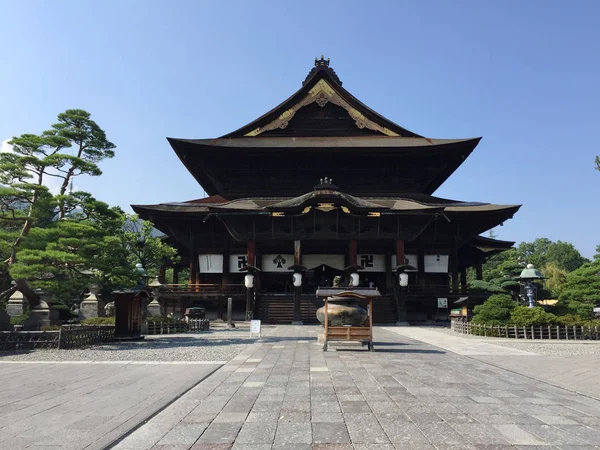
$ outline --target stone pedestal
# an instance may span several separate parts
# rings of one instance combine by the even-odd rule
[[[103,317],[105,312],[104,307],[104,302],[96,296],[99,291],[99,287],[93,284],[90,288],[90,292],[87,296],[85,300],[81,302],[79,309],[79,318],[83,320],[94,317]]]
[[[39,327],[53,325],[60,325],[59,313],[49,302],[51,299],[51,295],[39,289],[35,291],[40,297],[40,301],[36,308],[31,311],[30,317],[24,324],[24,330],[39,330]]]
[[[158,301],[157,299],[154,299],[148,304],[147,309],[147,314],[148,316],[152,316],[159,317],[163,315],[162,312],[162,307]]]
[[[11,317],[23,315],[27,309],[27,303],[25,298],[23,294],[19,291],[15,291],[11,296],[8,301],[6,309],[6,313]]]

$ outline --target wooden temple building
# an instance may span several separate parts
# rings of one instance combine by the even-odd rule
[[[202,199],[151,205],[132,205],[141,218],[152,221],[179,248],[183,264],[190,267],[189,281],[181,283],[175,270],[173,282],[160,299],[170,313],[180,314],[187,306],[207,306],[208,317],[221,316],[227,297],[232,297],[237,318],[257,318],[266,323],[316,322],[315,312],[323,303],[314,295],[318,286],[329,286],[336,275],[349,282],[350,273],[358,270],[360,286],[376,286],[383,296],[374,304],[374,321],[379,323],[403,321],[446,320],[453,301],[478,294],[467,291],[466,272],[471,266],[481,279],[481,266],[488,256],[512,247],[513,243],[479,236],[514,216],[520,206],[458,201],[433,196],[434,192],[462,164],[479,143],[480,138],[456,139],[430,139],[397,125],[366,106],[346,90],[327,60],[320,58],[315,64],[297,92],[267,113],[239,129],[216,139],[167,139],[180,159],[208,196]],[[396,269],[408,265],[408,287],[400,288]],[[245,286],[245,274],[252,273],[255,280],[249,288]],[[440,308],[439,298],[447,299],[448,308]],[[294,273],[303,274],[294,287]]]

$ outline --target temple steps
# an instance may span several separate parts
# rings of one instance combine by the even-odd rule
[[[294,307],[293,296],[263,296],[259,297],[258,317],[263,323],[270,324],[290,324],[293,320]],[[395,323],[397,319],[396,311],[393,297],[382,297],[373,301],[373,323]],[[301,300],[301,316],[303,324],[317,324],[316,311],[322,305],[321,301],[312,297],[303,297]]]

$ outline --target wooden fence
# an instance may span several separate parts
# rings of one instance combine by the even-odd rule
[[[60,330],[44,331],[16,331],[0,332],[0,350],[4,351],[46,349],[56,348],[59,349],[67,349],[80,348],[102,343],[110,342],[114,340],[114,325],[63,325]]]
[[[451,329],[456,332],[463,334],[494,337],[521,339],[552,339],[575,340],[600,340],[600,331],[598,327],[551,325],[543,326],[524,326],[510,325],[498,326],[474,324],[464,321],[453,321],[451,323]]]
[[[59,331],[60,335],[59,344],[59,348],[65,349],[80,348],[98,344],[110,342],[114,341],[115,335],[115,329],[114,325],[63,325]]]
[[[188,321],[182,320],[167,322],[154,322],[148,321],[147,332],[148,335],[156,335],[180,333],[184,333],[192,331],[208,331],[210,323],[209,319],[189,319]]]

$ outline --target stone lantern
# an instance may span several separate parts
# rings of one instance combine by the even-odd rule
[[[546,278],[541,273],[538,269],[535,268],[533,264],[528,264],[525,269],[523,269],[520,275],[517,279],[524,286],[529,303],[529,308],[535,308],[535,300],[536,290],[533,282],[537,280],[542,280]]]

